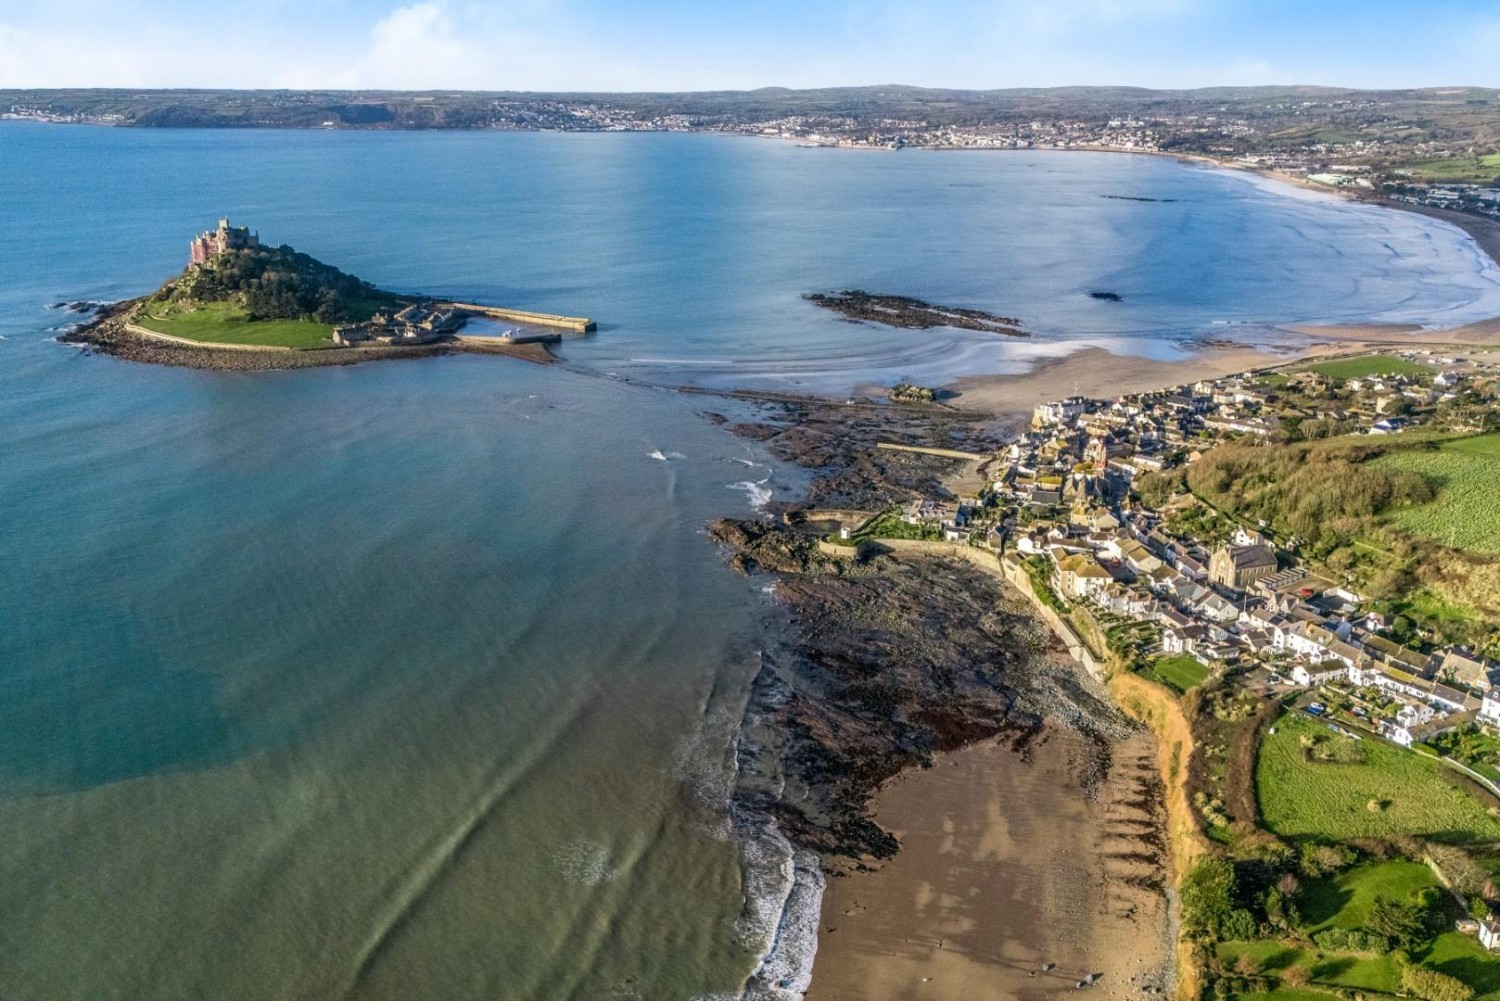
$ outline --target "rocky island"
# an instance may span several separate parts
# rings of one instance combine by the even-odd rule
[[[377,359],[423,357],[457,352],[502,353],[542,362],[555,359],[547,346],[560,340],[559,328],[587,334],[596,328],[591,320],[440,300],[385,290],[285,245],[269,247],[246,227],[235,227],[226,218],[191,241],[186,269],[149,295],[113,304],[87,304],[94,316],[60,340],[87,344],[106,353],[137,361],[212,369],[279,369],[348,364]],[[467,333],[465,328],[476,319],[520,324],[488,335]]]
[[[1017,318],[999,316],[978,309],[941,306],[905,296],[872,293],[861,290],[846,290],[834,293],[809,293],[803,297],[817,306],[837,312],[850,322],[870,322],[907,329],[928,329],[936,327],[948,327],[1020,337],[1029,336]]]

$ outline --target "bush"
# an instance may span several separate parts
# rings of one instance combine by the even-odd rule
[[[1313,941],[1318,947],[1331,952],[1347,952],[1383,954],[1390,950],[1390,941],[1385,936],[1362,929],[1331,928],[1313,935]]]
[[[1474,995],[1473,989],[1454,977],[1423,967],[1407,965],[1402,971],[1402,986],[1405,991],[1424,1001],[1470,1001]]]
[[[1225,927],[1235,910],[1234,904],[1237,890],[1235,870],[1230,861],[1217,857],[1207,857],[1199,861],[1183,882],[1180,893],[1184,935],[1200,941],[1225,938]],[[1250,933],[1247,937],[1254,937],[1254,923],[1252,918]]]
[[[1425,890],[1411,904],[1403,904],[1386,897],[1377,897],[1371,908],[1368,923],[1369,930],[1388,939],[1393,944],[1408,951],[1430,940],[1438,929],[1441,919],[1436,891]]]
[[[1232,910],[1223,922],[1221,930],[1221,938],[1233,941],[1246,941],[1256,939],[1258,932],[1258,924],[1253,914],[1248,910],[1241,908]]]

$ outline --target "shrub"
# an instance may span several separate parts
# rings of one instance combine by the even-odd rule
[[[1234,904],[1237,888],[1234,866],[1225,859],[1211,856],[1200,860],[1184,880],[1180,892],[1183,928],[1186,936],[1195,940],[1224,938],[1225,926],[1235,909]],[[1254,937],[1254,927],[1247,937]]]
[[[1353,864],[1357,857],[1357,852],[1352,848],[1342,845],[1323,845],[1308,843],[1301,847],[1300,866],[1304,874],[1311,878],[1317,878],[1338,872]]]
[[[1234,941],[1247,941],[1256,938],[1258,933],[1258,924],[1253,914],[1245,909],[1239,908],[1231,911],[1223,922],[1221,930],[1221,937]]]
[[[1331,928],[1313,935],[1313,941],[1318,947],[1333,952],[1349,952],[1383,954],[1390,950],[1390,941],[1385,936],[1362,929]]]
[[[1407,965],[1402,971],[1402,986],[1405,991],[1425,1001],[1470,1001],[1474,995],[1473,989],[1454,977],[1423,967]]]

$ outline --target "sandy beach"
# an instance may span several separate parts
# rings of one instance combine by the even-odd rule
[[[940,757],[931,770],[904,774],[880,793],[875,804],[877,821],[898,836],[903,850],[878,871],[831,879],[824,897],[820,940],[809,1001],[959,1001],[995,997],[1037,999],[1077,991],[1080,979],[1100,973],[1092,990],[1111,998],[1141,997],[1161,987],[1171,954],[1167,903],[1162,891],[1160,792],[1151,737],[1141,733],[1115,745],[1112,773],[1090,800],[1078,776],[1084,756],[1083,737],[1051,726],[1028,757],[992,741]]]
[[[1207,378],[1215,378],[1251,369],[1283,364],[1347,347],[1314,346],[1294,355],[1274,354],[1247,346],[1224,348],[1207,348],[1184,360],[1162,361],[1138,356],[1118,355],[1101,348],[1085,348],[1061,357],[1041,362],[1030,372],[1014,375],[964,377],[954,382],[955,406],[1000,415],[1027,413],[1038,403],[1074,395],[1106,397],[1153,390]]]
[[[1073,395],[1102,398],[1156,390],[1251,370],[1277,367],[1317,358],[1399,347],[1500,347],[1500,317],[1446,330],[1427,330],[1411,324],[1356,324],[1333,326],[1297,325],[1284,329],[1310,338],[1307,346],[1294,352],[1271,353],[1248,345],[1205,348],[1182,360],[1164,361],[1139,356],[1119,355],[1098,347],[1084,348],[1059,358],[1042,361],[1029,372],[1023,374],[963,377],[952,383],[953,403],[962,408],[1006,417],[1027,414],[1036,404]]]

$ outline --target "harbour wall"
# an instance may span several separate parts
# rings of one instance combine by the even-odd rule
[[[597,327],[595,321],[587,318],[565,316],[459,302],[447,302],[439,305],[460,311],[507,321],[535,325],[562,328],[581,333],[593,332]]]

